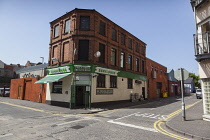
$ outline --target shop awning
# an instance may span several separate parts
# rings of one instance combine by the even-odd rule
[[[67,74],[62,74],[52,75],[48,75],[45,77],[34,83],[37,84],[50,83],[59,81],[61,79],[71,74],[72,73],[65,73]]]

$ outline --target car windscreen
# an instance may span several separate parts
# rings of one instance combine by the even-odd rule
[[[197,92],[201,92],[201,90],[197,90]]]

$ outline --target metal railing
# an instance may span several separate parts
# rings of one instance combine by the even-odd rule
[[[192,35],[194,36],[194,45],[195,55],[202,55],[210,53],[210,47],[209,49],[210,43],[210,33],[208,32],[204,32],[206,33],[196,34]]]

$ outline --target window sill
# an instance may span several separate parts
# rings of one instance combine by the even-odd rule
[[[63,93],[54,92],[50,92],[53,94],[61,94]]]
[[[105,87],[95,87],[98,88],[107,88]]]
[[[52,39],[55,39],[59,37],[60,36],[57,36]]]

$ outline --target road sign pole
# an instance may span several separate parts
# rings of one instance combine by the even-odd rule
[[[184,93],[183,80],[184,79],[183,76],[183,68],[181,68],[180,71],[181,82],[181,86],[182,100],[182,120],[185,121],[186,121],[185,108],[184,97]]]

